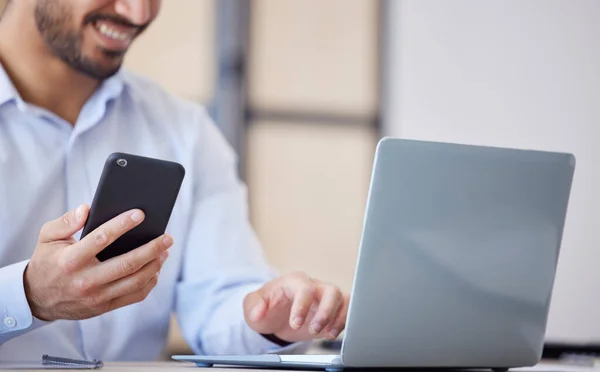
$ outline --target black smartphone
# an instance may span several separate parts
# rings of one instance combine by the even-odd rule
[[[100,180],[94,196],[87,221],[82,232],[81,239],[104,223],[126,211],[137,208],[142,210],[145,214],[145,218],[142,223],[120,237],[98,254],[97,258],[101,261],[126,253],[164,234],[185,175],[185,168],[179,163],[123,153],[112,153],[106,160]]]

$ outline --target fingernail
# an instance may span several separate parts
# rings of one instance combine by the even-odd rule
[[[162,265],[166,260],[168,257],[168,253],[169,252],[165,251],[161,254],[160,259]]]
[[[76,210],[75,214],[77,221],[82,221],[83,219],[85,206],[84,205],[80,205]]]
[[[164,245],[168,247],[172,245],[173,241],[172,237],[168,234],[165,234],[165,235],[162,240]]]
[[[292,328],[297,329],[301,328],[303,323],[303,319],[301,316],[297,316],[293,319],[292,324]]]
[[[142,220],[144,216],[142,212],[138,210],[137,210],[133,212],[130,217],[134,222],[138,222],[142,221]]]
[[[312,323],[310,327],[309,328],[309,332],[313,335],[317,335],[322,329],[322,327],[320,323]]]
[[[251,312],[251,318],[252,320],[257,321],[259,318],[262,312],[262,306],[259,304],[254,307]]]
[[[329,336],[334,339],[337,338],[341,331],[337,329],[333,329],[329,332]]]

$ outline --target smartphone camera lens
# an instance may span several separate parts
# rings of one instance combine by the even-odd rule
[[[127,165],[127,160],[125,159],[118,159],[117,161],[117,165],[119,165],[121,167],[126,167]]]

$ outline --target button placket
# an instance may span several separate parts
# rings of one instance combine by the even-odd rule
[[[4,311],[4,316],[3,323],[7,328],[11,329],[15,327],[16,327],[17,323],[16,319],[8,314],[8,310],[6,308]]]

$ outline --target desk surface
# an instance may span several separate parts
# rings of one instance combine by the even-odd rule
[[[53,369],[49,370],[62,371],[97,371],[102,372],[106,371],[141,372],[145,371],[162,372],[203,372],[212,371],[212,369],[198,368],[193,363],[175,362],[107,362],[102,369],[94,370],[79,370],[67,369],[67,370]],[[514,369],[514,372],[600,372],[598,365],[594,367],[590,366],[589,367],[559,364],[555,362],[543,362],[535,367]],[[262,372],[275,372],[278,370],[272,369],[258,369],[228,368],[219,367],[214,369],[214,372],[239,372],[243,371]],[[28,370],[22,369],[13,371],[26,372],[38,372],[42,369]],[[12,370],[6,369],[0,369],[3,372]],[[287,369],[286,372],[291,372]]]
[[[193,372],[208,371],[208,369],[198,369],[193,363],[181,362],[106,362],[103,368],[99,369],[83,370],[85,369],[50,369],[45,371],[70,371],[70,372],[79,371],[83,372],[88,371],[90,372],[95,371],[101,372],[106,371],[140,372],[147,371],[153,371],[168,372],[172,371],[177,372]],[[243,371],[239,368],[235,369],[219,368],[215,368],[213,372],[229,372],[233,371],[238,372]],[[43,369],[35,369],[29,370],[21,369],[17,370],[5,369],[0,369],[2,371],[37,372],[44,371]],[[253,369],[252,371],[259,371],[274,372],[274,369],[264,370]]]
[[[81,372],[90,371],[88,372],[96,371],[100,372],[105,371],[122,371],[126,372],[159,371],[163,372],[176,371],[180,372],[189,371],[193,371],[198,372],[198,371],[193,363],[179,362],[106,362],[103,368],[99,369],[33,369],[29,370],[25,369],[2,369],[0,364],[0,369],[2,372],[7,371],[14,371],[25,372],[29,371],[33,372],[48,371],[83,371]],[[222,372],[225,370],[221,369],[219,370]]]

